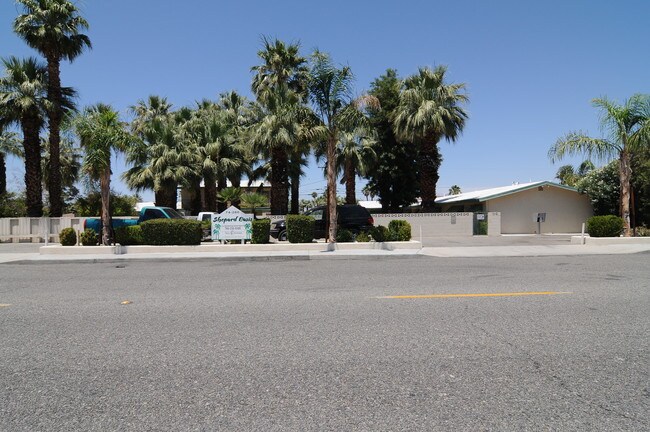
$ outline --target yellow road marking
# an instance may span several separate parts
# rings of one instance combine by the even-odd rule
[[[546,295],[571,294],[568,292],[564,292],[545,291],[541,292],[517,292],[497,293],[451,294],[438,294],[416,295],[400,295],[379,297],[377,298],[398,299],[443,298],[451,298],[474,297],[498,297],[521,296]]]
[[[11,304],[0,304],[0,307],[6,307],[11,306]]]
[[[123,301],[119,304],[123,305],[127,305],[132,303],[131,301],[125,300],[127,301]]]

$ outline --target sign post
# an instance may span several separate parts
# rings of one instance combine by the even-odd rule
[[[252,235],[252,226],[253,216],[244,213],[233,205],[223,212],[212,217],[211,236],[213,241],[220,240],[250,240]]]

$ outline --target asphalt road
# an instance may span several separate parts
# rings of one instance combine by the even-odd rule
[[[616,256],[468,259],[438,259],[423,257],[378,260],[223,263],[214,262],[33,265],[0,265],[0,430],[5,431],[371,431],[540,431],[650,431],[649,404],[650,254]],[[495,297],[427,298],[394,299],[383,296],[419,294],[550,292],[566,294]]]

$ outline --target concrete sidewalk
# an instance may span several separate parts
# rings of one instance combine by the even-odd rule
[[[418,257],[470,258],[475,257],[524,257],[547,256],[598,255],[645,253],[650,252],[650,244],[617,244],[613,245],[545,245],[523,246],[489,246],[427,247],[420,249],[378,250],[340,250],[330,251],[308,250],[276,251],[244,252],[237,251],[229,252],[179,252],[126,254],[122,255],[90,254],[42,255],[38,252],[0,253],[0,264],[5,263],[35,264],[40,263],[111,263],[133,261],[178,261],[187,260],[194,261],[203,260],[234,261],[274,261],[336,259],[401,258]]]

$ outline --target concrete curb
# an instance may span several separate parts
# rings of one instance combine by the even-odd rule
[[[589,245],[637,245],[639,244],[650,245],[650,237],[595,237],[585,236],[584,238],[581,236],[571,236],[571,244],[576,245],[582,245],[580,244]]]

